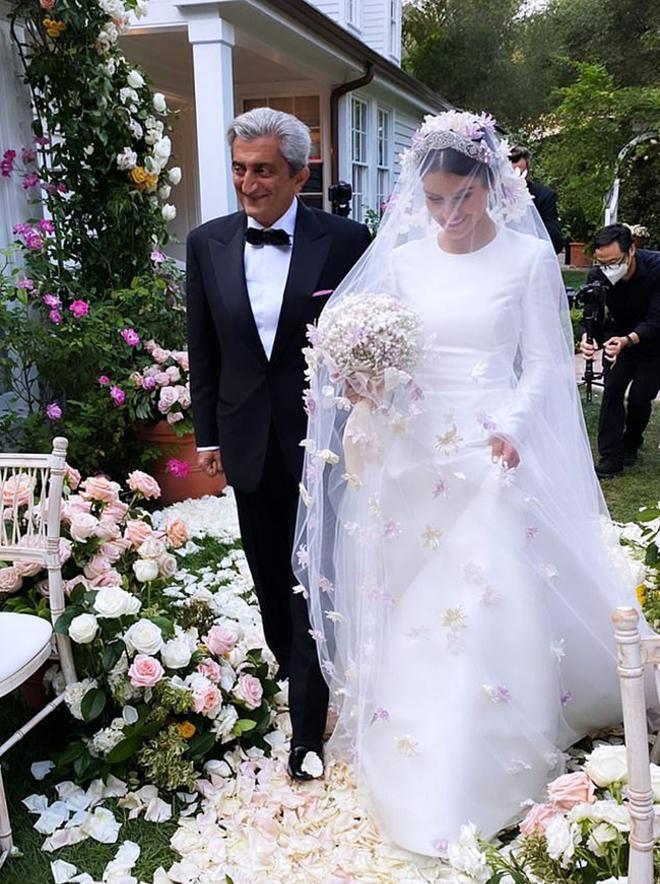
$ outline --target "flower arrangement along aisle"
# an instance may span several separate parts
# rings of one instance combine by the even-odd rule
[[[531,805],[521,824],[516,838],[503,847],[482,841],[471,824],[464,825],[458,841],[447,845],[447,859],[455,874],[451,880],[458,884],[477,882],[484,884],[499,884],[504,881],[515,884],[558,884],[565,881],[575,884],[627,882],[628,848],[630,818],[626,800],[627,763],[625,746],[602,743],[594,748],[577,770],[559,777],[548,785],[546,802]],[[655,804],[660,804],[660,767],[650,764]],[[660,851],[655,851],[656,875],[660,875]]]
[[[67,482],[70,489],[63,506],[63,536],[61,554],[69,603],[54,628],[72,638],[79,681],[65,689],[65,701],[77,725],[65,751],[55,758],[57,777],[71,771],[79,783],[112,773],[122,777],[132,772],[137,778],[166,791],[192,787],[199,775],[199,764],[207,757],[220,756],[233,745],[269,747],[263,738],[271,728],[278,686],[271,677],[272,662],[258,631],[258,613],[250,588],[235,566],[241,551],[228,545],[222,574],[212,590],[195,584],[185,572],[177,574],[177,551],[188,542],[188,532],[182,520],[168,517],[157,529],[139,502],[159,498],[161,489],[151,476],[136,470],[128,476],[126,492],[119,484],[97,475],[80,482],[79,476],[69,468]],[[45,573],[36,565],[18,563],[0,569],[0,592],[7,594],[5,610],[47,612]],[[10,514],[16,503],[25,519],[31,478],[23,473],[4,491],[5,512]]]

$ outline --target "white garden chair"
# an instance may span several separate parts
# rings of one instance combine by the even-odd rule
[[[639,614],[633,607],[617,607],[612,615],[618,652],[618,671],[620,679],[628,769],[628,790],[631,830],[629,838],[630,852],[628,875],[628,884],[653,884],[653,852],[655,838],[660,837],[660,816],[656,811],[651,783],[645,683],[645,665],[654,665],[656,684],[660,692],[660,634],[642,638],[639,629]],[[654,757],[658,747],[657,739],[653,751]]]
[[[66,438],[54,438],[52,454],[0,454],[0,562],[36,562],[47,568],[51,622],[30,614],[0,612],[0,697],[4,697],[27,680],[56,650],[66,684],[76,681],[71,645],[67,636],[55,635],[53,626],[64,609],[64,597],[60,559],[60,515],[67,445]],[[7,802],[0,768],[0,867],[4,863],[13,845]],[[62,693],[33,717],[20,729],[0,746],[0,758],[63,701]]]

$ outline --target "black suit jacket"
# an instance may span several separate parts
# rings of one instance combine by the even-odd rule
[[[187,242],[187,305],[191,392],[197,446],[220,446],[227,482],[242,492],[254,491],[261,479],[271,423],[296,482],[301,475],[303,456],[299,443],[305,435],[306,419],[302,402],[305,363],[301,351],[306,345],[306,326],[317,319],[329,295],[312,297],[315,291],[334,289],[366,249],[371,238],[365,225],[307,207],[299,201],[291,261],[271,358],[266,358],[251,308],[244,275],[245,214],[240,212],[208,222],[190,232]]]
[[[564,249],[564,244],[557,207],[557,195],[553,189],[533,180],[528,182],[528,189],[534,200],[535,206],[547,230],[556,253],[560,253]]]

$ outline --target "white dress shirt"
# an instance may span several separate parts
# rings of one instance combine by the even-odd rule
[[[298,204],[296,197],[284,215],[270,226],[285,231],[290,235],[290,246],[263,245],[257,246],[246,242],[244,248],[244,268],[247,290],[258,333],[267,359],[271,356],[290,265]],[[263,225],[249,216],[246,226],[259,229],[265,229]],[[198,447],[198,451],[217,450],[217,446]]]

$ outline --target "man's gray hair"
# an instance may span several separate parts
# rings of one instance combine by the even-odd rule
[[[228,127],[227,138],[230,147],[237,137],[248,142],[261,137],[277,137],[280,142],[280,151],[293,172],[298,172],[308,164],[311,147],[311,141],[309,129],[306,125],[293,115],[267,107],[259,107],[246,112],[236,117]]]

